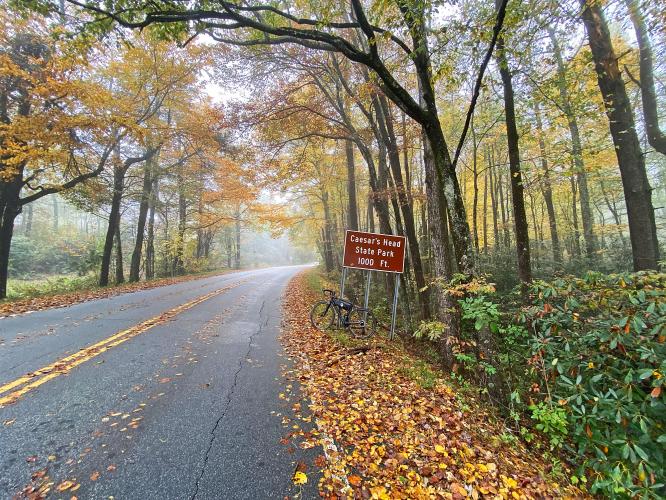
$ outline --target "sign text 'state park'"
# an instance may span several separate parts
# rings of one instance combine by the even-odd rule
[[[404,269],[405,245],[405,237],[347,230],[345,236],[345,242],[343,262],[344,267],[398,273],[402,273]]]

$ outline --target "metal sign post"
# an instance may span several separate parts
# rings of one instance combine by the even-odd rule
[[[371,276],[372,271],[368,270],[367,272],[366,270],[366,281],[364,299],[364,307],[365,311],[364,316],[364,322],[367,318],[367,312],[369,300],[369,299]]]
[[[344,295],[345,280],[348,268],[367,270],[364,300],[364,309],[368,308],[371,277],[372,271],[390,272],[394,274],[394,291],[392,307],[392,315],[389,339],[394,339],[399,289],[400,276],[404,270],[406,240],[404,236],[398,236],[347,230],[345,234],[345,243],[343,257],[343,265],[340,290],[340,297]]]
[[[400,281],[399,274],[395,272],[394,277],[394,292],[392,308],[392,315],[390,332],[389,337],[390,340],[393,340],[395,331],[395,322],[397,310],[398,300],[399,285]]]

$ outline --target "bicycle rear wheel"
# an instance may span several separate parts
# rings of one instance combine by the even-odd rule
[[[332,326],[336,316],[335,308],[327,301],[320,301],[315,303],[310,312],[310,319],[312,326],[318,330],[323,331],[327,330]]]
[[[355,308],[349,313],[347,328],[350,334],[354,337],[360,339],[365,339],[370,337],[376,333],[377,327],[377,321],[371,311],[363,308]]]

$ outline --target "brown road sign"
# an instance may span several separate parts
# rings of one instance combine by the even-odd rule
[[[343,267],[398,273],[402,273],[404,269],[405,247],[406,241],[404,236],[397,236],[348,230],[345,235],[345,241],[343,263]]]

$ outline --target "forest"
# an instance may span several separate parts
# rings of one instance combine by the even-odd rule
[[[318,262],[325,280],[339,284],[345,229],[406,236],[405,272],[400,276],[399,330],[462,385],[472,389],[506,418],[508,445],[516,439],[540,447],[553,462],[574,464],[568,480],[590,494],[614,497],[662,498],[666,493],[666,390],[666,275],[661,272],[666,238],[666,2],[660,0],[477,1],[372,0],[268,2],[141,0],[2,0],[0,51],[0,298],[10,301],[34,295],[246,267]],[[374,274],[371,301],[377,316],[388,322],[393,286],[389,275]],[[366,277],[359,272],[349,272],[348,292],[358,301]]]

